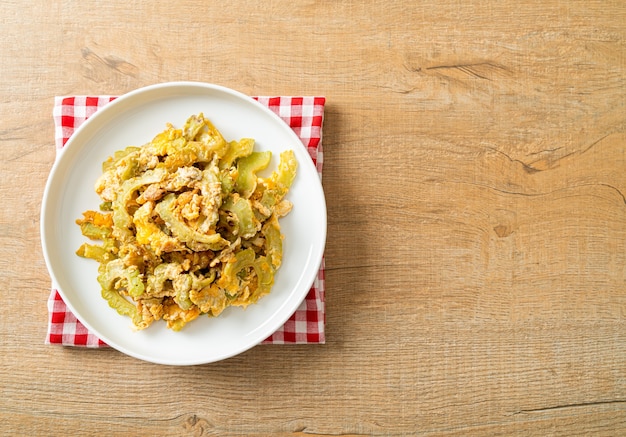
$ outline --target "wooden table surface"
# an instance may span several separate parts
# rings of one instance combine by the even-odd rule
[[[462,435],[626,435],[626,3],[620,0],[550,1],[403,1],[291,2],[117,1],[97,2],[4,0],[0,6],[0,79],[3,91],[0,106],[1,225],[0,266],[4,281],[0,328],[0,435],[323,435]],[[50,284],[40,245],[39,217],[42,194],[54,157],[52,107],[55,94],[121,94],[149,84],[179,80],[205,81],[230,87],[251,95],[323,95],[328,99],[324,124],[324,188],[328,205],[326,345],[258,346],[225,362],[178,368],[142,362],[113,350],[86,350],[44,345]]]

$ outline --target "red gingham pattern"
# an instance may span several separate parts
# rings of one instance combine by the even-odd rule
[[[286,122],[300,138],[306,147],[321,177],[323,164],[322,131],[325,101],[325,97],[281,97],[253,97],[258,101],[269,108]],[[290,344],[325,343],[325,266],[323,258],[316,278],[304,301],[286,323],[262,343],[264,344]],[[46,344],[99,348],[108,345],[86,329],[69,310],[56,289],[53,287],[48,299],[49,320]],[[114,100],[116,96],[66,96],[56,97],[53,112],[55,127],[55,144],[57,152],[61,150],[75,130],[101,107]]]

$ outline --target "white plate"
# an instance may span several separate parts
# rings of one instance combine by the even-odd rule
[[[258,344],[283,325],[304,299],[316,276],[323,254],[326,235],[326,208],[323,190],[317,171],[305,147],[288,125],[263,105],[240,93],[220,86],[191,82],[176,82],[155,85],[139,89],[120,97],[97,112],[73,134],[53,166],[44,192],[41,220],[42,247],[46,263],[54,283],[68,307],[86,327],[113,348],[136,358],[156,363],[175,365],[189,365],[213,362],[236,355]],[[118,315],[101,296],[97,279],[97,262],[78,257],[74,252],[85,240],[75,222],[86,209],[97,209],[101,201],[94,191],[94,184],[101,171],[101,163],[115,151],[130,145],[143,145],[164,129],[169,122],[181,128],[188,116],[203,112],[228,140],[250,137],[256,140],[255,150],[271,150],[273,155],[268,171],[275,168],[281,151],[293,148],[299,165],[296,177],[287,198],[294,204],[293,210],[279,222],[285,236],[283,264],[277,273],[271,293],[246,309],[228,308],[218,318],[199,317],[179,332],[168,331],[163,322],[156,322],[144,331],[133,331],[129,318]]]

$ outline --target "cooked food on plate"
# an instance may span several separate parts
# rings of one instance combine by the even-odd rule
[[[103,298],[120,314],[129,316],[137,329],[145,329],[157,320],[164,320],[169,328],[176,331],[201,315],[217,316],[228,306],[246,307],[270,292],[276,272],[281,265],[283,237],[278,219],[290,213],[293,204],[285,198],[296,175],[297,163],[292,150],[281,152],[276,170],[267,172],[272,158],[271,151],[254,151],[254,139],[226,140],[214,125],[201,113],[189,117],[182,129],[169,125],[146,145],[126,147],[107,159],[102,166],[103,174],[97,179],[95,190],[102,200],[99,211],[87,210],[77,222],[83,235],[94,241],[84,243],[77,251],[77,255],[99,261],[98,280]]]

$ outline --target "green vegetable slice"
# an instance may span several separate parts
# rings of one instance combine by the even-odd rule
[[[240,158],[237,162],[238,175],[235,186],[236,191],[244,198],[248,198],[252,195],[257,185],[257,177],[256,173],[264,169],[269,165],[271,158],[271,154],[270,150],[265,152],[254,152],[246,157]]]
[[[133,220],[127,210],[127,205],[131,199],[134,192],[143,186],[163,181],[168,175],[168,171],[160,167],[156,169],[147,171],[141,176],[129,179],[122,184],[120,195],[112,202],[113,218],[113,222],[115,226],[115,230],[120,233],[120,238],[125,241],[132,237],[132,233],[130,229]]]
[[[226,265],[223,270],[222,275],[217,282],[218,286],[231,296],[235,296],[242,291],[241,283],[246,269],[253,268],[256,275],[257,282],[254,293],[249,298],[247,303],[255,302],[261,296],[269,292],[273,283],[275,270],[272,267],[266,257],[261,256],[257,258],[253,249],[249,248],[237,253]]]
[[[250,203],[247,199],[242,198],[237,194],[228,197],[222,208],[223,210],[232,212],[235,216],[237,220],[237,228],[238,236],[245,239],[253,237],[258,232],[260,225],[257,219],[256,219]]]
[[[102,270],[101,274],[98,276],[98,280],[103,290],[124,290],[132,297],[138,297],[144,293],[145,287],[140,274],[139,269],[135,266],[126,267],[122,259],[116,259],[107,263]]]
[[[177,278],[182,273],[183,269],[179,263],[162,263],[154,267],[153,274],[148,277],[147,286],[147,292],[151,295],[162,292],[165,286],[166,281],[171,281]]]
[[[277,171],[274,171],[268,181],[266,181],[266,187],[261,197],[260,202],[266,209],[271,209],[281,201],[287,193],[293,182],[296,175],[297,163],[293,151],[289,150],[281,153],[280,160]]]
[[[265,223],[262,228],[262,233],[265,238],[265,242],[264,244],[266,255],[273,268],[278,269],[282,262],[282,254],[283,250],[282,241],[283,240],[278,220],[276,216],[272,215]]]
[[[274,280],[275,269],[271,265],[268,259],[264,256],[260,256],[255,261],[253,265],[257,278],[257,287],[253,294],[249,298],[249,303],[255,303],[261,297],[269,293],[273,284]]]
[[[115,255],[114,255],[102,246],[92,245],[87,243],[83,243],[76,252],[77,255],[86,258],[93,259],[103,264],[107,263],[112,260],[115,259]]]
[[[111,289],[102,288],[101,295],[108,303],[110,307],[116,310],[120,315],[129,317],[132,319],[134,326],[140,326],[141,322],[141,316],[134,304],[133,304],[120,295],[118,291]]]
[[[102,169],[103,173],[116,168],[120,166],[124,159],[128,159],[129,156],[133,158],[132,163],[129,161],[123,163],[123,167],[130,168],[128,167],[133,167],[136,163],[135,157],[141,149],[135,146],[129,146],[124,149],[120,150],[114,152],[113,156],[106,160],[102,164]]]
[[[96,225],[92,223],[88,222],[84,222],[80,224],[81,233],[85,236],[93,240],[103,240],[111,235],[112,231],[110,227]]]
[[[245,138],[238,141],[231,141],[225,154],[221,157],[219,165],[220,169],[224,169],[229,168],[233,164],[236,159],[244,157],[249,155],[253,152],[255,141],[249,138]]]
[[[212,250],[221,250],[230,243],[218,234],[203,234],[193,229],[186,224],[183,219],[176,216],[173,206],[176,199],[175,194],[171,193],[155,206],[155,210],[170,230],[175,237],[182,241],[190,248],[195,251]]]

